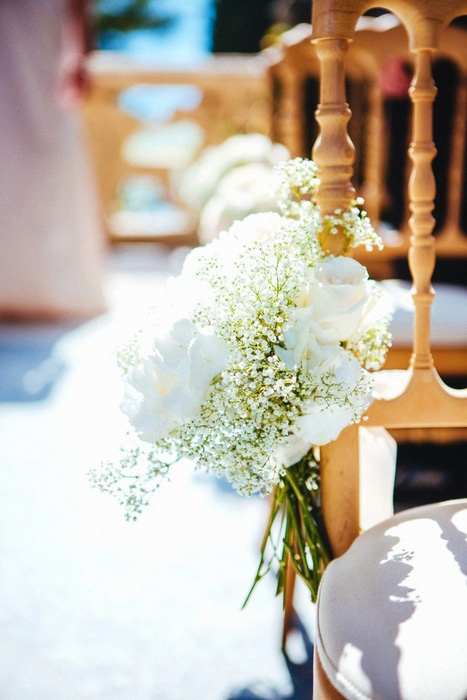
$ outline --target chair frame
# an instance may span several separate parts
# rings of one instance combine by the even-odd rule
[[[390,0],[384,5],[399,17],[407,29],[414,58],[415,72],[409,92],[413,108],[412,141],[408,150],[413,165],[409,183],[410,231],[409,265],[413,281],[413,296],[415,307],[413,349],[408,370],[402,373],[386,371],[391,386],[391,376],[398,380],[392,390],[392,395],[376,400],[369,409],[367,425],[394,430],[421,429],[431,431],[452,431],[467,426],[467,390],[453,390],[442,382],[434,365],[430,342],[430,310],[434,295],[431,280],[435,264],[435,241],[432,234],[435,222],[433,216],[435,183],[431,164],[436,152],[432,132],[432,109],[436,91],[431,72],[432,55],[437,49],[443,29],[456,17],[467,12],[467,0],[447,0],[442,3],[431,0]],[[367,10],[378,5],[367,0],[317,0],[313,5],[313,37],[321,63],[321,91],[317,117],[320,127],[320,134],[313,150],[313,156],[320,169],[322,183],[317,198],[324,214],[348,206],[354,194],[351,182],[354,149],[347,135],[347,123],[351,115],[345,97],[345,59],[359,17]],[[361,531],[359,492],[359,426],[351,426],[342,432],[337,440],[322,448],[321,479],[323,513],[334,556],[343,554]],[[313,698],[317,700],[342,697],[327,679],[315,654],[315,680]]]
[[[452,390],[442,382],[434,365],[430,342],[430,310],[434,295],[431,280],[435,264],[435,241],[432,234],[435,222],[433,216],[435,185],[431,164],[436,152],[432,139],[432,107],[436,92],[431,73],[431,58],[438,45],[442,29],[453,19],[467,9],[466,0],[449,0],[441,4],[430,0],[424,3],[425,12],[421,12],[414,0],[390,0],[385,6],[399,17],[408,30],[411,50],[414,54],[415,72],[409,93],[413,107],[413,130],[409,154],[413,164],[409,185],[411,243],[408,258],[413,281],[413,296],[415,308],[413,346],[409,369],[404,375],[396,374],[401,388],[395,397],[375,401],[369,410],[367,425],[395,429],[446,429],[461,428],[467,425],[467,390]],[[316,116],[321,131],[313,150],[313,157],[320,169],[321,183],[317,198],[323,214],[330,213],[339,208],[347,208],[355,195],[351,182],[354,148],[347,134],[347,124],[351,114],[345,99],[345,59],[360,14],[378,4],[366,1],[320,0],[313,5],[313,38],[321,64],[320,104]],[[358,426],[351,426],[335,441],[322,449],[322,484],[323,510],[335,557],[343,553],[360,532],[358,460]]]

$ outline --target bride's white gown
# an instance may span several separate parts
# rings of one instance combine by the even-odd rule
[[[76,109],[60,107],[57,98],[60,52],[62,37],[62,4],[60,0],[0,0],[0,316],[86,317],[101,313],[104,308],[102,285],[103,275],[103,242],[94,190],[84,145],[80,116]]]

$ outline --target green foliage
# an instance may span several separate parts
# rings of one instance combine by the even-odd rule
[[[96,0],[95,18],[96,30],[99,35],[106,32],[127,32],[139,29],[157,29],[161,27],[166,26],[173,21],[173,18],[159,16],[149,9],[149,0],[128,0],[127,5],[115,12],[111,12],[106,9],[109,3],[104,0]]]

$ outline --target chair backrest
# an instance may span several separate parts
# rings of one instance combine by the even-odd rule
[[[292,157],[309,157],[312,146],[318,134],[318,128],[314,115],[319,99],[319,83],[320,65],[315,45],[311,42],[312,30],[311,25],[303,23],[294,27],[280,36],[279,42],[261,52],[268,64],[271,98],[271,136],[274,141],[284,144],[288,149]],[[353,116],[349,128],[351,138],[356,147],[357,160],[354,164],[354,169],[358,176],[362,171],[364,161],[359,159],[364,150],[363,145],[369,97],[377,75],[372,62],[368,64],[367,57],[363,54],[356,54],[355,59],[349,63],[346,79],[347,87],[347,98],[350,104]]]
[[[446,0],[442,3],[432,0],[387,0],[385,7],[397,15],[405,27],[409,37],[414,66],[414,74],[409,92],[412,105],[412,133],[409,153],[412,164],[408,192],[411,237],[408,258],[412,277],[415,312],[412,357],[408,371],[380,373],[386,378],[387,390],[370,407],[365,427],[393,430],[415,429],[449,431],[467,427],[467,390],[454,390],[443,384],[434,366],[430,342],[430,309],[434,294],[431,281],[435,264],[434,218],[432,214],[436,189],[432,166],[436,150],[433,140],[433,106],[436,90],[432,75],[432,58],[438,48],[442,33],[454,18],[467,12],[467,0]],[[321,184],[317,198],[323,213],[331,213],[340,208],[346,208],[356,194],[352,182],[354,149],[346,130],[351,114],[345,97],[345,60],[360,16],[369,9],[378,5],[367,0],[316,0],[313,4],[313,38],[321,64],[320,103],[317,114],[320,132],[313,150],[313,157],[320,169]],[[342,554],[361,530],[360,476],[361,448],[361,432],[367,428],[351,426],[334,442],[322,449],[321,467],[323,512],[334,555]]]
[[[384,235],[388,232],[385,250],[368,255],[361,250],[357,256],[370,267],[372,274],[378,277],[397,276],[394,261],[407,255],[409,241],[407,184],[410,171],[407,148],[410,136],[410,100],[404,85],[408,86],[413,68],[413,56],[409,48],[408,33],[402,22],[393,13],[375,17],[363,16],[357,23],[348,49],[346,77],[346,98],[352,113],[348,126],[349,135],[356,149],[352,181],[358,195],[364,196],[366,208],[375,226]],[[434,107],[434,131],[438,154],[433,163],[437,184],[435,203],[435,235],[437,256],[450,259],[467,257],[467,65],[466,31],[456,26],[447,26],[441,35],[433,65],[433,74],[439,85]],[[294,156],[308,156],[317,134],[317,127],[313,117],[318,101],[319,63],[315,45],[311,43],[312,25],[301,24],[283,35],[279,44],[266,50],[273,96],[272,131],[275,140],[284,143]],[[454,281],[452,263],[449,263],[449,281]]]
[[[408,185],[410,174],[410,163],[407,153],[410,137],[410,100],[403,83],[409,83],[414,70],[414,54],[410,51],[408,31],[394,16],[386,15],[378,18],[364,17],[358,22],[354,40],[350,46],[348,60],[365,64],[376,76],[369,91],[365,152],[361,178],[355,183],[364,198],[371,217],[384,237],[388,228],[396,230],[399,235],[390,234],[384,251],[371,257],[364,253],[359,257],[366,263],[381,260],[394,260],[406,255],[410,244]],[[433,133],[437,154],[432,163],[436,184],[434,203],[435,226],[433,231],[438,259],[463,259],[462,267],[464,271],[467,252],[467,36],[465,29],[449,24],[441,33],[432,61],[432,74],[438,90],[433,105]],[[461,272],[454,274],[451,262],[447,281],[462,281]]]

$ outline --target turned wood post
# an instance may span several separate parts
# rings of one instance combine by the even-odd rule
[[[435,265],[435,241],[432,234],[435,222],[432,213],[434,207],[435,181],[432,169],[432,163],[436,150],[433,140],[433,103],[436,93],[431,70],[432,49],[416,49],[415,54],[415,73],[409,93],[413,104],[413,139],[409,149],[409,153],[413,166],[409,182],[409,207],[412,213],[409,222],[412,233],[408,259],[413,282],[413,297],[415,306],[414,327],[414,342],[411,364],[416,370],[433,366],[433,360],[430,348],[430,310],[434,295],[431,280]]]
[[[356,195],[351,180],[355,155],[355,150],[347,131],[347,125],[352,113],[346,101],[345,86],[345,60],[350,40],[337,38],[316,39],[317,53],[321,63],[320,101],[316,113],[316,119],[321,129],[313,149],[313,158],[319,167],[320,185],[316,198],[323,214],[331,214],[337,209],[346,209]]]
[[[350,39],[327,38],[316,40],[317,53],[321,63],[320,102],[315,115],[321,130],[313,149],[313,158],[319,167],[320,185],[316,198],[323,214],[331,214],[340,209],[347,209],[356,195],[351,181],[355,151],[347,131],[347,124],[352,114],[346,101],[345,84],[345,61]],[[349,426],[337,440],[321,448],[321,486],[323,515],[334,556],[340,556],[360,532],[359,489],[358,426]],[[340,252],[343,234],[338,234],[323,243],[332,252]]]

